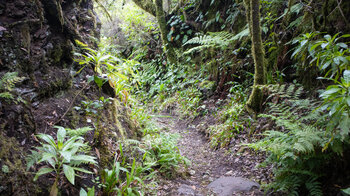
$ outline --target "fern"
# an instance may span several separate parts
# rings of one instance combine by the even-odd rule
[[[68,135],[72,137],[73,136],[81,136],[85,135],[88,131],[90,131],[94,129],[90,127],[81,127],[83,128],[73,129],[65,128],[67,132]],[[59,126],[55,126],[55,128],[60,128]],[[61,128],[63,128],[62,126]]]
[[[274,163],[276,166],[274,171],[275,177],[275,181],[266,187],[272,188],[278,191],[289,193],[289,195],[297,195],[302,190],[306,189],[309,195],[322,195],[320,183],[318,180],[320,176],[318,168],[325,162],[326,157],[318,154],[327,141],[329,136],[324,134],[322,123],[320,123],[321,115],[320,111],[316,110],[320,103],[310,99],[302,99],[305,90],[300,86],[292,84],[288,85],[275,85],[261,86],[268,97],[265,103],[268,107],[268,113],[259,115],[260,117],[269,118],[275,122],[275,129],[266,131],[262,134],[264,138],[256,143],[248,144],[248,146],[257,150],[266,151],[269,155],[265,163]]]
[[[10,99],[14,99],[14,97],[12,93],[11,92],[15,86],[15,84],[20,82],[24,80],[26,78],[24,77],[18,77],[18,73],[16,72],[8,72],[4,74],[0,80],[0,98]]]
[[[192,48],[186,51],[184,54],[188,54],[205,49],[212,48],[227,49],[231,44],[232,46],[232,42],[236,40],[234,34],[224,31],[220,31],[222,32],[210,32],[206,35],[200,35],[191,39],[187,41],[184,45],[199,45]]]

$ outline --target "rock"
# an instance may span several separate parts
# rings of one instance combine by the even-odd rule
[[[259,184],[253,181],[239,177],[221,177],[209,184],[207,187],[208,188],[215,192],[219,196],[231,196],[236,192],[241,192],[250,191],[254,188],[259,188],[260,186]]]
[[[228,171],[226,174],[225,172],[225,176],[232,176],[233,174],[233,170]]]
[[[188,185],[183,184],[178,188],[177,193],[177,195],[180,196],[203,196],[200,194],[196,192],[198,191],[196,191],[194,186],[192,187]]]
[[[190,170],[189,172],[191,176],[195,175],[196,171],[195,173],[195,170]]]

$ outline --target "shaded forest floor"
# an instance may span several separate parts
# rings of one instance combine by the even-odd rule
[[[198,196],[205,195],[217,195],[210,190],[207,186],[213,181],[224,176],[240,177],[263,184],[270,181],[271,168],[260,168],[256,166],[264,160],[264,156],[243,147],[240,143],[247,143],[248,139],[245,133],[238,134],[227,148],[217,149],[211,148],[209,141],[202,129],[203,124],[212,124],[216,122],[215,118],[210,115],[199,117],[192,121],[188,120],[184,120],[175,115],[164,113],[160,115],[154,115],[153,119],[158,125],[162,132],[166,132],[180,135],[178,142],[178,147],[181,154],[191,161],[191,165],[186,169],[182,167],[180,174],[176,177],[172,179],[161,179],[162,186],[158,186],[158,195],[194,195]],[[262,191],[254,186],[250,191],[234,192],[233,195],[263,195]],[[217,194],[220,195],[227,195],[225,194]],[[227,189],[228,187],[223,187]]]

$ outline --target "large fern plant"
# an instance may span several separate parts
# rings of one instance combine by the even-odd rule
[[[308,195],[322,195],[321,184],[318,180],[321,176],[320,168],[327,162],[327,156],[322,153],[322,148],[325,144],[330,136],[325,134],[322,121],[320,121],[322,115],[320,111],[315,109],[321,104],[310,99],[302,99],[303,93],[303,88],[295,85],[271,85],[263,87],[270,95],[267,100],[269,101],[268,113],[259,115],[263,118],[270,118],[275,124],[274,128],[263,133],[264,138],[256,143],[248,144],[249,147],[259,150],[267,152],[268,157],[264,164],[274,164],[275,181],[267,186],[268,190],[270,188],[287,193],[290,195],[298,195],[299,192],[308,192]]]

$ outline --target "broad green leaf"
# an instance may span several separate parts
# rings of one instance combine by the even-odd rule
[[[321,46],[322,49],[325,49],[328,45],[330,43],[322,43]]]
[[[94,80],[95,82],[98,86],[100,89],[102,87],[104,82],[105,82],[105,80],[97,76],[94,76]]]
[[[336,101],[335,104],[334,103],[331,109],[330,108],[329,115],[331,116],[335,114],[338,110],[337,110],[339,105]]]
[[[349,188],[343,189],[341,189],[345,194],[350,195],[350,186]],[[350,35],[349,36],[350,38]]]
[[[110,55],[105,55],[101,57],[100,60],[102,62],[107,60],[112,56]]]
[[[62,150],[64,151],[68,149],[73,147],[73,146],[77,139],[83,140],[83,138],[78,136],[73,136],[73,137],[67,140],[63,145],[63,146]]]
[[[57,128],[58,128],[57,134],[58,148],[59,149],[61,149],[66,135],[66,131],[65,128],[58,126],[54,127]]]
[[[77,167],[73,167],[74,170],[78,171],[89,174],[93,174],[93,172],[87,170]]]
[[[88,196],[87,192],[82,188],[81,189],[79,195],[82,196]]]
[[[332,37],[331,36],[327,34],[327,35],[324,36],[324,38],[328,41],[330,41]]]
[[[314,50],[323,43],[321,42],[319,42],[315,44],[309,49],[310,52]]]
[[[325,91],[319,96],[323,98],[328,98],[329,96],[330,95],[335,93],[341,90],[340,88],[332,88],[330,89]]]
[[[51,172],[55,170],[54,169],[46,167],[42,167],[36,174],[34,178],[34,180],[35,182],[38,178],[40,176]]]
[[[63,158],[66,159],[67,162],[70,162],[72,156],[72,152],[70,151],[61,151],[60,153]]]
[[[52,137],[52,136],[45,134],[40,134],[36,136],[43,140],[49,144],[53,147],[55,148],[57,147],[55,141]]]
[[[93,185],[93,187],[89,189],[88,194],[87,196],[94,196],[95,194],[95,188]]]
[[[328,67],[331,63],[331,61],[326,61],[328,62],[325,62],[321,68],[323,70],[327,68],[328,68]]]
[[[344,43],[337,43],[336,45],[345,49],[349,47]]]
[[[66,177],[70,183],[74,185],[75,177],[75,173],[73,168],[65,164],[63,164],[63,170]]]
[[[342,130],[342,134],[344,138],[349,134],[350,130],[350,118],[346,117],[344,118],[343,118],[339,124],[340,129]]]
[[[188,38],[188,36],[186,34],[183,38],[182,42],[183,44],[187,42]]]
[[[341,37],[346,38],[350,37],[350,34],[344,34],[346,35],[342,35]]]
[[[41,157],[40,161],[37,162],[39,163],[45,161],[50,161],[48,160],[56,157],[56,155],[55,154],[44,152],[42,155],[42,159]]]
[[[94,80],[94,76],[91,76],[89,77],[87,82],[89,83]]]
[[[168,41],[173,41],[171,39],[172,35],[171,31],[172,32],[171,30],[167,36]]]
[[[346,83],[350,83],[350,70],[345,70],[343,74],[343,77]]]
[[[348,105],[349,108],[350,106],[350,96],[348,97],[346,97],[346,101]]]

